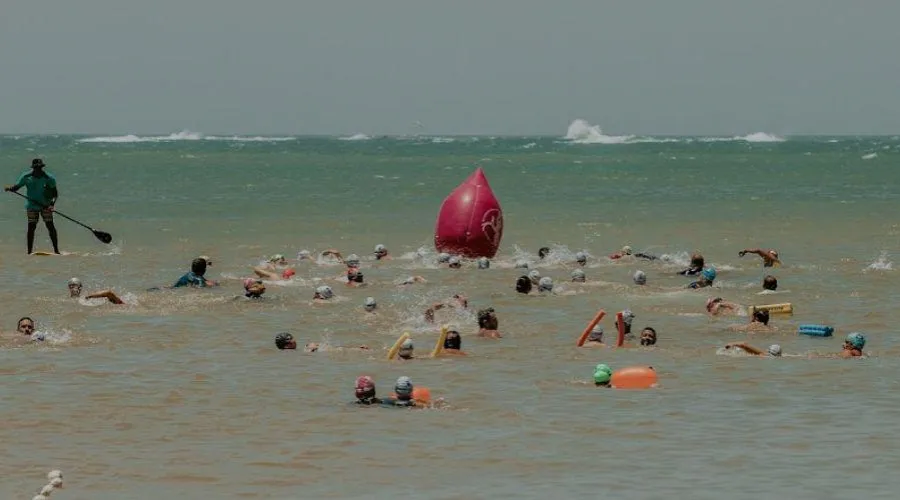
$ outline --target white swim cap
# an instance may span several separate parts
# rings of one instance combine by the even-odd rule
[[[575,258],[576,262],[581,263],[585,263],[587,259],[587,255],[584,252],[580,251],[575,254]]]
[[[297,256],[298,260],[310,258],[311,254],[309,250],[302,250],[300,251],[299,251]]]
[[[446,253],[447,252],[443,252],[438,255],[437,260],[438,263],[448,263],[451,258],[450,254]]]
[[[332,288],[326,285],[323,285],[316,288],[316,292],[320,297],[325,299],[329,299],[333,297],[333,293]]]
[[[769,346],[768,351],[767,351],[770,356],[774,356],[775,357],[780,356],[782,355],[782,351],[781,346],[777,344],[772,344],[774,345]]]
[[[585,281],[586,277],[585,272],[581,269],[576,269],[572,271],[571,276],[573,281]]]
[[[73,285],[82,286],[82,283],[80,279],[76,277],[74,277],[69,280],[68,281],[68,285]]]
[[[538,289],[540,291],[552,291],[553,287],[553,283],[551,277],[544,277],[539,280]]]
[[[406,338],[401,345],[401,349],[413,349],[414,346],[412,341],[411,338]]]
[[[486,269],[490,268],[490,260],[486,257],[480,257],[477,261],[478,269]]]
[[[635,272],[633,276],[633,280],[635,284],[642,285],[646,284],[647,280],[646,274],[643,271],[639,270]]]
[[[359,262],[359,256],[355,254],[350,254],[345,260],[346,263],[354,267],[358,266]]]
[[[520,260],[515,263],[515,268],[521,268],[528,269],[529,267],[528,261]]]
[[[624,253],[626,255],[631,255],[632,253],[632,249],[630,246],[626,245],[622,247],[622,253]]]
[[[373,308],[377,306],[376,300],[372,297],[367,297],[364,302],[364,306],[368,308]]]
[[[382,244],[377,244],[376,246],[375,244],[374,251],[376,253],[382,253],[386,251],[386,247]]]
[[[540,280],[541,276],[538,270],[531,270],[528,275],[529,277],[532,281],[536,281]]]

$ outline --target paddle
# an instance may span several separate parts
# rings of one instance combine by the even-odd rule
[[[54,210],[54,213],[65,218],[91,231],[97,239],[106,244],[108,244],[112,241],[112,237],[109,233],[97,230],[96,230],[81,222],[58,211]],[[46,206],[36,200],[15,191],[9,191],[12,193],[26,199],[43,207],[47,208]]]

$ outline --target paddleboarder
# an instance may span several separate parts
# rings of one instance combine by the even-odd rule
[[[6,186],[4,191],[17,192],[22,186],[26,187],[28,199],[25,204],[27,219],[27,253],[32,255],[35,232],[39,218],[42,218],[47,228],[55,254],[60,254],[58,246],[58,235],[53,220],[54,205],[58,197],[57,185],[55,177],[44,170],[45,165],[42,159],[36,158],[32,160],[31,171],[22,174],[14,185]]]

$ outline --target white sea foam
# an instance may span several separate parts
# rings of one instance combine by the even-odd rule
[[[345,137],[340,137],[339,140],[350,141],[361,141],[370,140],[373,138],[365,134],[359,133],[353,135]]]
[[[874,152],[872,153],[866,154],[860,157],[862,158],[860,159],[867,160],[873,159],[878,157],[878,154]]]
[[[85,138],[77,141],[83,143],[131,143],[154,142],[193,141],[205,140],[216,141],[257,142],[279,142],[296,140],[296,137],[280,136],[271,137],[263,136],[205,136],[202,134],[185,130],[164,136],[139,136],[131,134],[120,136],[105,136]]]
[[[568,127],[565,139],[577,144],[624,144],[636,137],[632,135],[618,136],[611,136],[604,134],[599,126],[593,125],[582,119],[576,119]]]
[[[776,135],[763,132],[757,132],[742,136],[732,136],[728,137],[722,136],[717,136],[703,137],[696,139],[700,142],[730,142],[741,141],[754,143],[783,142],[787,139]]]
[[[888,271],[893,270],[892,266],[892,262],[888,260],[888,256],[887,252],[882,252],[880,256],[866,268],[866,270],[881,271]]]

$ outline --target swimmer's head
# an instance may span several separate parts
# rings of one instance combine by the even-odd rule
[[[326,285],[322,285],[315,289],[314,299],[318,299],[325,300],[331,299],[333,296],[333,291],[330,287]]]
[[[377,244],[374,248],[374,252],[373,252],[377,259],[380,259],[388,255],[388,251],[385,246],[386,245],[381,244]]]
[[[657,334],[654,328],[650,327],[646,327],[641,331],[640,338],[640,344],[643,346],[651,346],[656,344],[657,340]]]
[[[275,254],[268,259],[268,262],[275,264],[281,264],[286,262],[284,255],[280,254]]]
[[[587,256],[585,252],[581,251],[577,252],[576,251],[575,258],[576,262],[581,265],[585,265],[587,260]]]
[[[528,274],[529,278],[532,282],[534,284],[538,284],[541,278],[541,273],[537,270],[531,270]]]
[[[571,276],[571,280],[574,282],[584,282],[586,281],[586,277],[585,272],[581,269],[576,269],[572,271]]]
[[[372,297],[367,297],[364,302],[364,306],[365,310],[370,312],[376,310],[377,306],[376,300]]]
[[[308,250],[303,250],[299,251],[297,256],[297,260],[302,260],[311,259],[311,252]]]
[[[633,279],[634,283],[638,285],[645,285],[647,281],[647,277],[645,272],[641,270],[639,270],[634,272]]]
[[[359,259],[358,255],[354,254],[350,254],[345,260],[346,265],[349,267],[359,267],[360,260]]]
[[[691,256],[691,260],[690,265],[694,268],[702,268],[705,264],[705,260],[703,256],[698,252],[694,252]]]
[[[448,267],[453,269],[457,269],[461,268],[461,262],[459,258],[455,256],[452,256],[448,261]]]
[[[412,341],[409,337],[403,341],[398,351],[398,356],[403,359],[408,359],[412,358],[414,350],[414,346]]]
[[[296,273],[294,269],[288,268],[289,269],[285,269],[282,273],[282,279],[287,280],[294,276]]]
[[[550,252],[550,248],[548,247],[541,247],[538,252],[538,255],[540,259],[544,259]]]
[[[191,271],[195,274],[199,276],[203,276],[207,269],[207,260],[200,258],[195,258],[191,263]]]
[[[394,391],[397,395],[397,399],[403,401],[407,401],[411,399],[414,387],[412,382],[410,378],[406,376],[402,376],[397,379],[394,387]]]
[[[771,275],[767,275],[764,279],[762,285],[765,290],[771,290],[773,291],[777,289],[778,283],[775,277]]]
[[[77,297],[81,295],[82,289],[82,283],[80,279],[75,276],[68,281],[67,286],[71,297]]]
[[[444,252],[443,252],[438,255],[437,260],[438,264],[448,263],[451,258],[451,254]]]
[[[362,272],[359,268],[355,267],[349,267],[347,273],[347,279],[348,283],[364,283],[364,276]]]
[[[621,253],[625,255],[632,255],[632,249],[630,246],[626,245],[627,246],[623,246],[621,250]]]
[[[528,269],[529,265],[527,261],[523,260],[517,260],[515,264],[515,268],[520,269],[518,268],[524,269]]]
[[[210,257],[206,255],[202,255],[197,258],[205,260],[206,262],[208,267],[212,267],[213,263]]]
[[[777,251],[773,249],[769,251],[770,256],[777,260],[779,257],[779,255]]]
[[[603,342],[603,337],[604,331],[601,325],[594,326],[586,340],[586,341],[597,342]]]
[[[544,277],[539,280],[538,286],[538,292],[551,292],[553,289],[553,280],[549,277]]]
[[[706,303],[706,307],[707,311],[711,312],[714,306],[724,300],[720,297],[715,297],[717,298],[709,298]]]
[[[17,325],[17,332],[25,334],[30,335],[34,332],[35,328],[35,324],[33,319],[29,317],[23,317],[18,320]]]
[[[252,278],[248,278],[244,280],[243,284],[246,296],[251,297],[261,297],[266,290],[262,280]]]
[[[376,397],[376,392],[374,380],[369,376],[360,376],[356,379],[355,388],[355,396],[359,399],[370,399]]]
[[[463,308],[467,308],[468,304],[468,300],[467,299],[464,295],[460,294],[455,294],[451,297],[456,300],[459,306]]]
[[[861,350],[864,348],[866,341],[864,334],[858,332],[855,332],[848,334],[845,340],[845,347],[848,345],[857,350]]]
[[[622,311],[622,316],[623,322],[629,330],[636,316],[630,309],[627,308]]]
[[[482,309],[477,311],[477,319],[479,328],[490,330],[497,330],[499,322],[493,307]]]
[[[276,347],[280,350],[292,349],[296,349],[296,342],[294,338],[290,333],[284,332],[276,335],[275,339],[275,343]]]
[[[490,260],[486,257],[480,257],[477,261],[477,267],[482,270],[491,268],[490,267]]]
[[[531,292],[533,286],[531,281],[527,275],[521,275],[516,281],[515,288],[517,292],[523,294],[527,294]]]
[[[771,316],[767,310],[758,310],[753,312],[753,322],[761,323],[764,325],[768,325],[769,320]]]
[[[461,350],[461,337],[458,331],[454,330],[450,330],[447,334],[443,348],[447,349]]]
[[[712,282],[716,279],[717,273],[714,267],[704,268],[700,275],[707,281]]]
[[[782,356],[782,350],[781,346],[777,344],[773,344],[768,347],[767,352],[768,355],[773,357],[777,357]]]
[[[605,364],[598,364],[595,368],[593,376],[594,381],[596,386],[607,386],[610,384],[612,373],[610,367]]]

